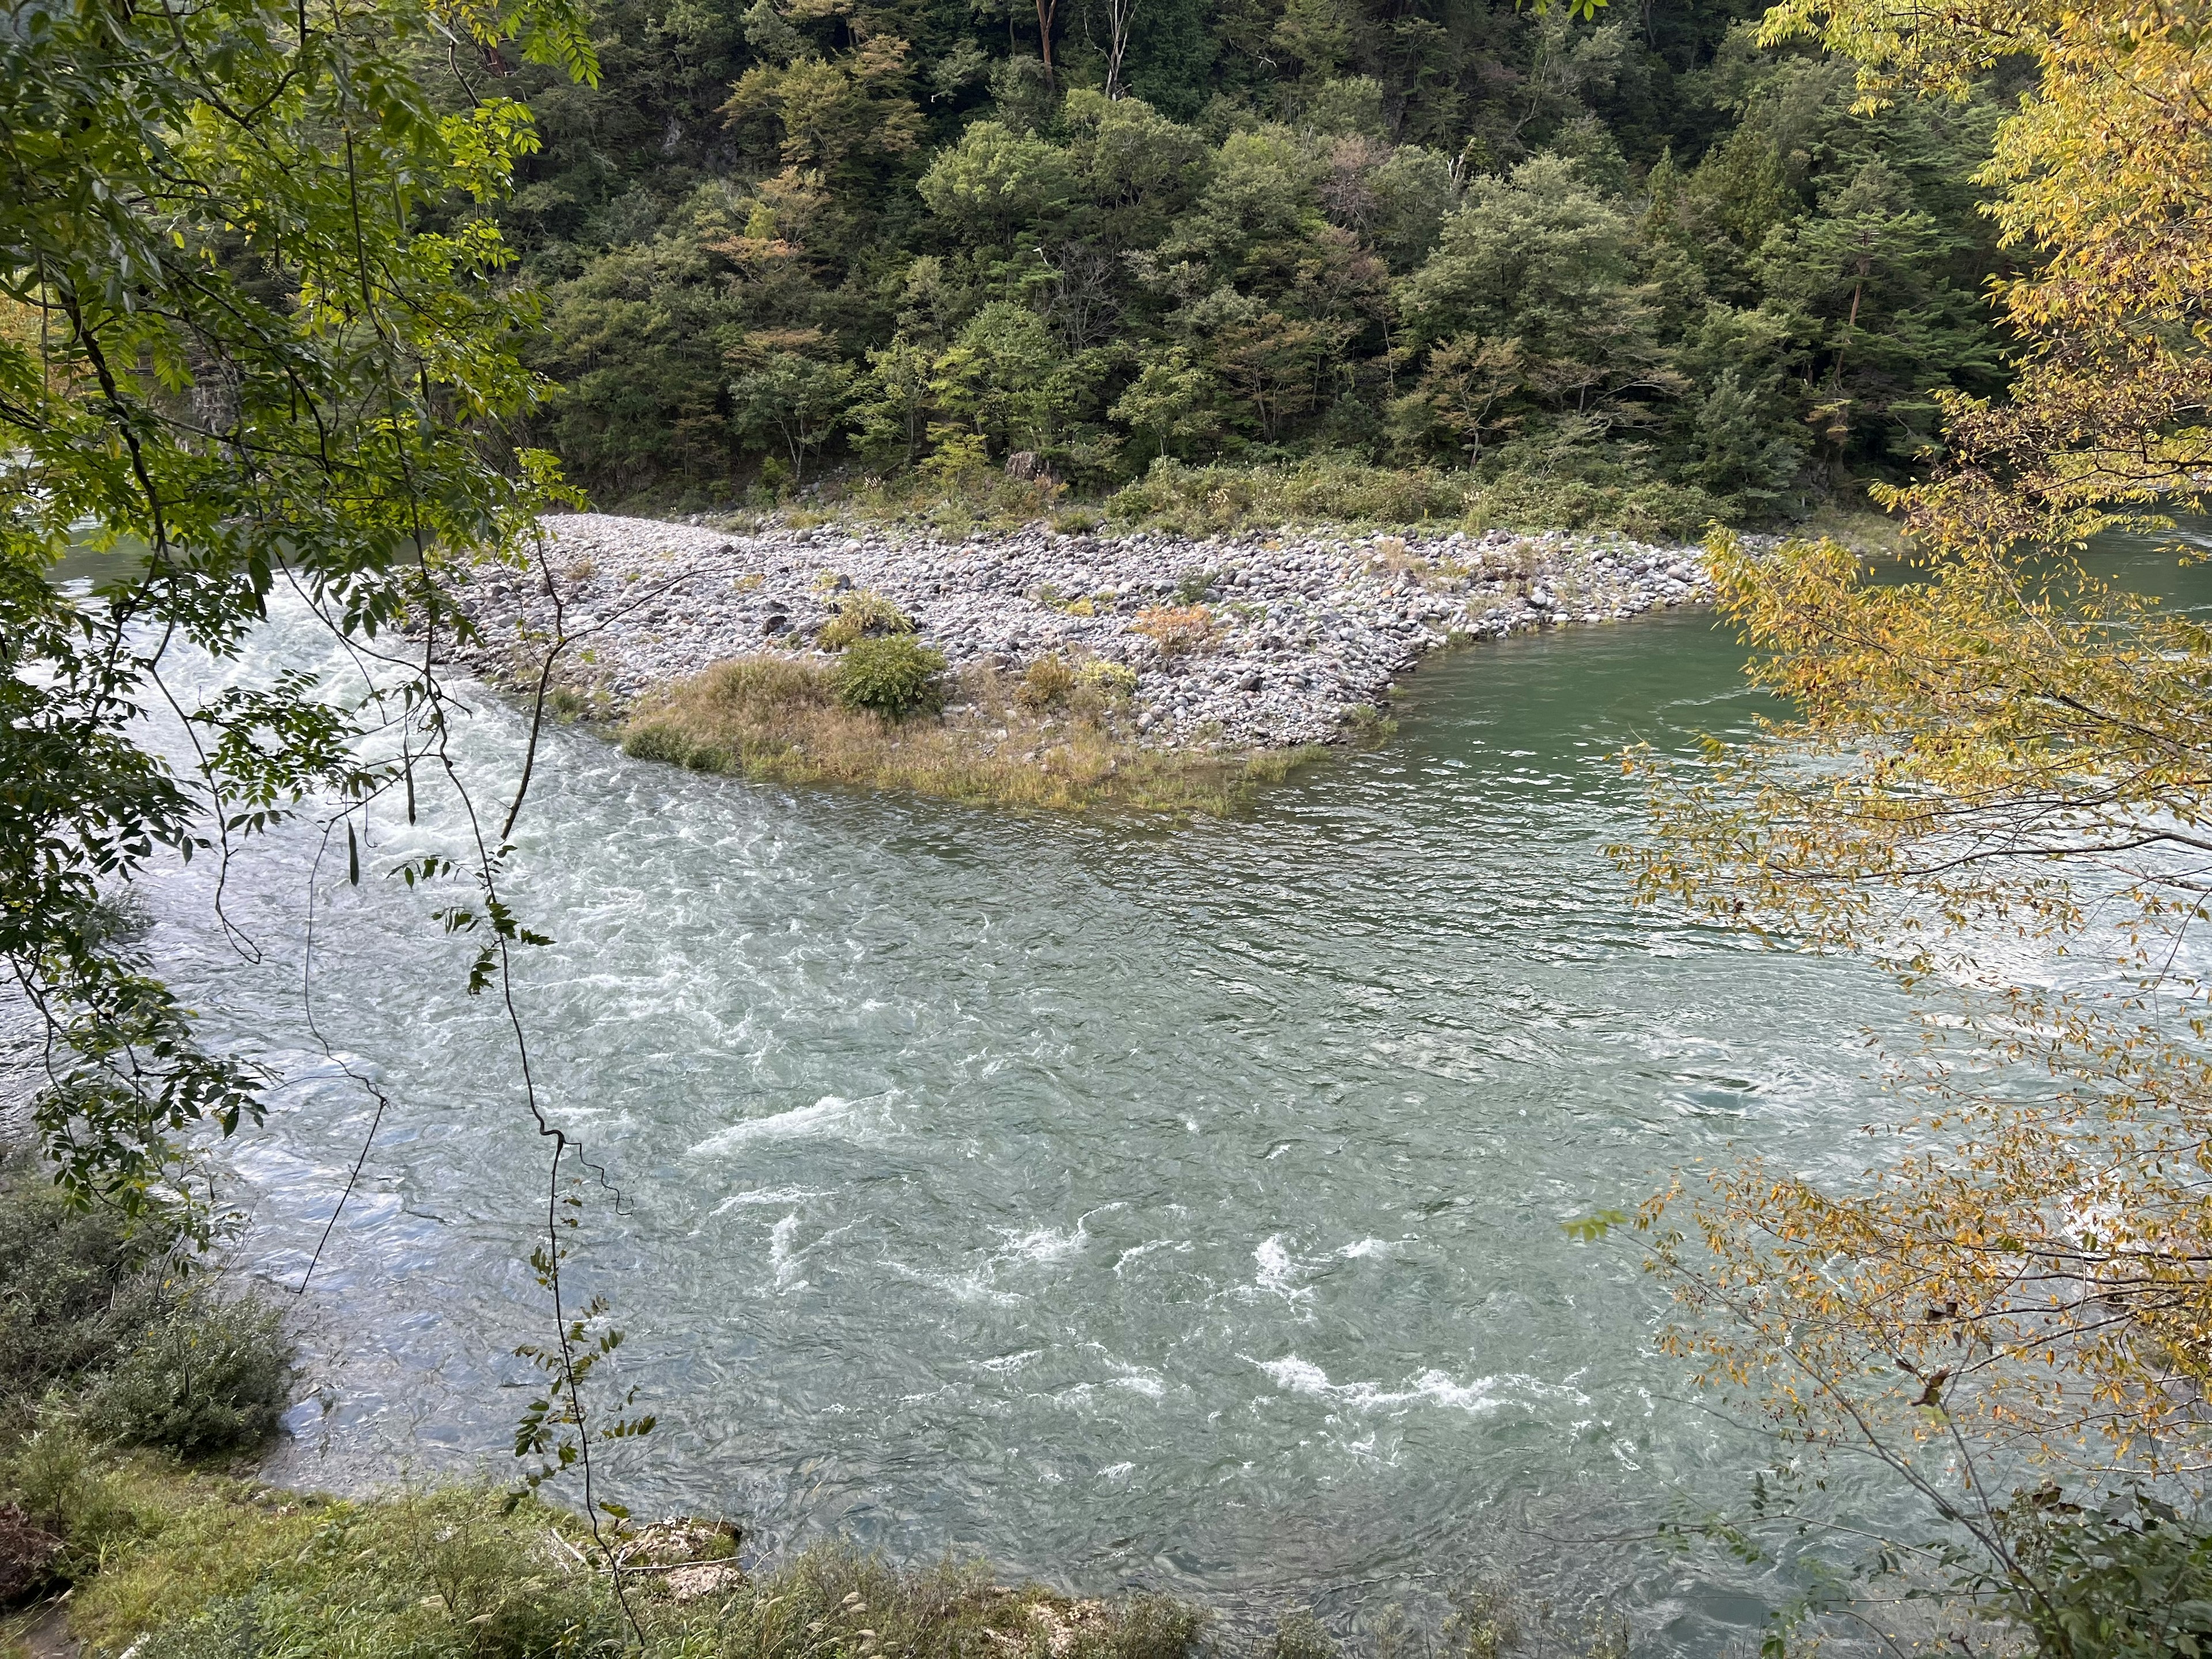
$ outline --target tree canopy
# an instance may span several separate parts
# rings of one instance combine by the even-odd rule
[[[647,0],[609,0],[594,25],[607,77],[591,91],[526,70],[503,85],[533,110],[545,142],[496,216],[546,307],[550,331],[532,362],[562,386],[531,428],[602,501],[713,503],[819,475],[956,471],[1027,448],[1075,487],[1105,491],[1164,458],[1272,463],[1322,453],[1371,465],[1471,469],[1483,480],[1600,482],[1638,526],[1695,533],[1708,521],[1781,518],[1904,473],[1937,433],[1937,394],[1992,395],[2008,373],[1983,284],[2011,268],[1972,182],[2017,75],[1978,82],[1963,102],[1858,109],[1850,65],[1816,48],[1759,46],[1740,0],[1620,15],[1468,0],[1396,6],[1077,0],[1038,10],[898,0],[704,0],[664,15]],[[1577,496],[1537,489],[1543,509],[1572,518]]]

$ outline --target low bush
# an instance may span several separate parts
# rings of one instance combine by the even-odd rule
[[[1134,696],[1139,685],[1139,677],[1135,671],[1124,665],[1103,659],[1093,659],[1084,664],[1076,675],[1079,688],[1095,696],[1108,704],[1125,703]]]
[[[1179,606],[1195,606],[1203,601],[1216,580],[1216,573],[1209,569],[1194,568],[1184,570],[1180,576],[1174,592],[1174,604]]]
[[[1149,607],[1140,611],[1130,625],[1131,631],[1150,637],[1164,656],[1182,655],[1204,647],[1213,637],[1215,620],[1211,611],[1204,605],[1190,605]]]
[[[1736,516],[1729,504],[1693,486],[1671,483],[1620,468],[1598,477],[1516,471],[1502,473],[1471,502],[1462,521],[1470,529],[1546,527],[1612,530],[1646,540],[1697,538],[1716,521],[1728,522]]]
[[[817,641],[825,651],[844,651],[864,638],[913,633],[915,624],[893,601],[870,589],[856,589],[833,599],[834,617],[822,629]]]
[[[1732,521],[1739,515],[1735,502],[1604,455],[1571,451],[1557,454],[1532,448],[1481,471],[1386,468],[1345,457],[1320,457],[1285,467],[1188,466],[1168,459],[1107,499],[1107,511],[1117,521],[1200,536],[1297,524],[1409,526],[1453,523],[1472,529],[1531,528],[1607,529],[1649,538],[1698,536],[1714,520]]]
[[[1267,1650],[1266,1659],[1337,1659],[1338,1645],[1311,1613],[1296,1613],[1279,1621]]]
[[[1014,696],[1024,708],[1038,712],[1064,705],[1079,684],[1077,672],[1061,656],[1050,653],[1034,661],[1024,672]]]
[[[144,1331],[164,1316],[167,1303],[162,1271],[166,1242],[150,1229],[134,1230],[112,1212],[73,1206],[33,1158],[20,1154],[0,1159],[0,1440],[27,1429],[38,1404],[51,1389],[71,1389],[89,1375],[114,1365],[134,1348]]]
[[[72,1205],[35,1159],[18,1154],[0,1162],[0,1449],[27,1436],[35,1442],[57,1400],[82,1399],[89,1432],[127,1443],[160,1446],[188,1455],[210,1455],[253,1443],[271,1433],[284,1403],[291,1356],[276,1314],[249,1295],[227,1297],[188,1279],[167,1236],[151,1225],[132,1226],[111,1212]]]
[[[1413,524],[1460,518],[1480,493],[1473,474],[1378,467],[1354,458],[1323,456],[1281,467],[1188,466],[1170,459],[1158,461],[1145,477],[1114,493],[1104,504],[1110,517],[1120,521],[1205,535],[1288,524],[1352,523]]]
[[[832,674],[832,689],[838,705],[849,711],[865,711],[893,720],[904,719],[939,702],[938,677],[947,665],[943,654],[922,646],[908,634],[893,634],[883,637],[858,639],[851,645]]]
[[[92,1392],[87,1423],[94,1431],[127,1443],[160,1447],[189,1458],[257,1443],[273,1433],[284,1407],[293,1353],[276,1311],[251,1297],[225,1297],[203,1287],[183,1297],[161,1322],[148,1328],[134,1349]]]
[[[2212,1653],[2212,1529],[2148,1492],[2136,1492],[2082,1505],[2062,1503],[2054,1493],[2037,1493],[2011,1505],[2005,1516],[2016,1560],[2035,1589],[1986,1583],[1970,1588],[1997,1590],[2011,1614],[2038,1638],[2042,1652],[2112,1659],[2164,1659],[2165,1656]]]

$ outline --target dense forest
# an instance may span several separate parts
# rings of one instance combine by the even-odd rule
[[[1762,51],[1750,40],[1757,0],[1647,0],[1588,15],[1465,0],[606,0],[594,26],[605,78],[594,88],[489,57],[464,82],[526,100],[543,137],[501,217],[547,324],[533,365],[560,386],[533,431],[604,505],[768,500],[828,473],[942,482],[1027,454],[1074,489],[1094,494],[1177,460],[1474,469],[1463,477],[1571,520],[1578,486],[1670,526],[1790,518],[1904,469],[1933,439],[1943,388],[1985,395],[2002,385],[2002,337],[1984,290],[2004,260],[1972,183],[2005,102],[2001,86],[1966,101],[1855,112],[1852,65],[1811,50]]]

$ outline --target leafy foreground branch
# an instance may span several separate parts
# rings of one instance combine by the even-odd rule
[[[433,9],[413,0],[130,5],[0,3],[0,963],[44,1027],[45,1084],[32,1109],[36,1144],[70,1197],[146,1228],[179,1267],[216,1232],[211,1204],[193,1194],[196,1151],[259,1117],[261,1072],[199,1043],[192,1018],[112,916],[137,878],[198,858],[217,865],[213,909],[227,944],[251,961],[258,948],[223,909],[229,859],[246,840],[311,812],[357,884],[373,816],[415,823],[423,790],[449,787],[461,825],[454,849],[385,871],[451,892],[436,919],[477,946],[465,989],[502,997],[526,1122],[547,1157],[543,1243],[533,1256],[552,1314],[546,1397],[521,1437],[544,1472],[575,1465],[593,1506],[577,1311],[562,1304],[562,1194],[581,1149],[545,1112],[508,979],[514,949],[538,943],[503,899],[508,842],[528,773],[495,834],[450,759],[451,713],[432,643],[465,629],[444,587],[457,557],[525,562],[540,509],[574,498],[549,456],[514,446],[513,430],[545,390],[515,354],[533,309],[502,276],[511,257],[486,211],[538,139],[523,106],[471,88],[461,54],[504,65],[501,46],[577,82],[598,75],[581,10],[562,0]],[[207,662],[232,666],[284,589],[359,672],[343,686],[297,672],[195,692]],[[72,549],[129,553],[88,589],[54,579]],[[304,1016],[313,1029],[312,880]],[[442,100],[420,71],[442,62],[455,86]],[[317,1030],[323,1054],[385,1103]]]
[[[2033,53],[2040,84],[2000,128],[1983,178],[2004,235],[2041,258],[1997,292],[2023,343],[2014,395],[2004,404],[1945,397],[1950,453],[1929,483],[1887,493],[1916,542],[1913,580],[1872,585],[1862,563],[1834,544],[1789,544],[1765,559],[1719,538],[1714,559],[1723,607],[1761,653],[1752,676],[1794,712],[1694,768],[1650,768],[1660,842],[1620,852],[1642,894],[1775,939],[1864,953],[1927,1000],[1926,1047],[1896,1066],[1899,1120],[1867,1129],[1868,1169],[1841,1186],[1765,1160],[1732,1164],[1651,1201],[1639,1218],[1686,1315],[1668,1339],[1712,1386],[1803,1448],[1875,1457],[1982,1556],[1988,1577],[2051,1656],[2204,1651],[2212,1638],[2201,1579],[2212,1389],[2212,994],[2203,946],[2212,890],[2212,630],[2097,580],[2076,558],[2085,539],[2123,514],[2203,509],[2212,465],[2212,34],[2202,4],[1963,5],[1936,21],[1875,0],[1791,0],[1769,16],[1769,36],[1814,30],[1867,65],[1862,91],[1959,95],[2006,60]]]

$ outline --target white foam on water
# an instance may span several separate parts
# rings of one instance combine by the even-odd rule
[[[780,1290],[792,1288],[799,1269],[799,1257],[804,1252],[795,1251],[793,1247],[799,1223],[799,1215],[795,1212],[787,1214],[775,1224],[770,1233],[770,1261],[774,1271],[775,1285]]]
[[[1253,1252],[1257,1268],[1255,1285],[1261,1291],[1275,1294],[1290,1302],[1312,1295],[1310,1288],[1293,1284],[1293,1275],[1304,1271],[1285,1247],[1279,1233],[1263,1241]]]
[[[1042,1356],[1043,1349],[1032,1349],[973,1363],[981,1369],[997,1375],[1010,1375],[1025,1368],[1031,1363]]]
[[[1152,1400],[1158,1400],[1164,1397],[1166,1391],[1164,1382],[1157,1376],[1140,1373],[1133,1373],[1109,1379],[1108,1386],[1122,1389]]]
[[[795,1188],[753,1189],[732,1194],[723,1200],[711,1213],[719,1216],[736,1208],[757,1206],[772,1206],[801,1202],[827,1195],[823,1190]]]
[[[1366,1237],[1342,1247],[1336,1252],[1340,1256],[1348,1259],[1363,1259],[1389,1257],[1395,1247],[1390,1242],[1376,1237]]]
[[[1140,1259],[1156,1251],[1165,1249],[1180,1254],[1188,1254],[1194,1249],[1191,1241],[1161,1239],[1149,1242],[1125,1249],[1116,1259],[1111,1270],[1119,1277],[1127,1263]]]
[[[1079,1253],[1089,1241],[1089,1234],[1080,1220],[1073,1230],[1066,1232],[1047,1228],[1036,1229],[1023,1235],[1002,1232],[1006,1240],[1008,1254],[1030,1261],[1049,1261]]]
[[[1254,1362],[1284,1389],[1293,1393],[1318,1395],[1328,1394],[1332,1386],[1325,1371],[1321,1368],[1294,1356],[1271,1362]]]
[[[879,1126],[880,1111],[866,1103],[857,1103],[836,1096],[823,1096],[812,1104],[758,1118],[741,1120],[691,1146],[691,1156],[713,1156],[731,1152],[759,1142],[811,1138],[865,1139]]]
[[[1023,1296],[999,1289],[993,1281],[993,1267],[988,1264],[970,1273],[956,1274],[924,1271],[887,1258],[883,1264],[900,1277],[951,1296],[954,1300],[965,1304],[984,1303],[1002,1306],[1020,1305],[1025,1299]]]
[[[1288,1393],[1330,1400],[1356,1410],[1400,1410],[1422,1402],[1481,1416],[1510,1407],[1533,1411],[1539,1398],[1559,1398],[1586,1405],[1589,1400],[1576,1389],[1522,1374],[1488,1375],[1463,1383],[1440,1369],[1427,1369],[1401,1389],[1393,1389],[1374,1382],[1332,1382],[1324,1369],[1294,1354],[1270,1362],[1245,1358]]]

